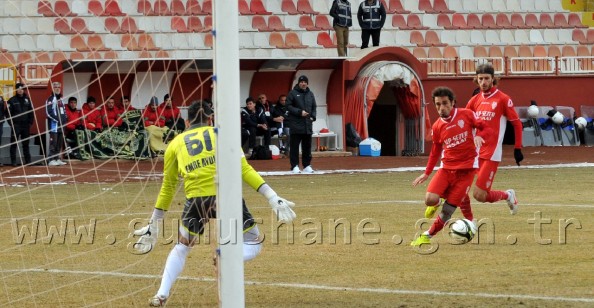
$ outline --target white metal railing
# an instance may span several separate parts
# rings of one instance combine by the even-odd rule
[[[38,83],[47,82],[51,76],[54,66],[55,68],[56,63],[26,63],[24,66],[24,77],[27,82]]]
[[[555,73],[557,68],[557,64],[554,57],[510,57],[510,62],[508,72],[511,74],[551,74]]]
[[[575,57],[563,57],[559,58],[559,62],[560,72],[562,74],[590,73],[594,73],[594,56],[587,57],[585,56],[577,56]]]
[[[460,58],[459,64],[460,74],[466,75],[470,75],[475,74],[477,67],[482,64],[490,63],[494,68],[496,74],[501,74],[504,72],[505,64],[504,58],[500,57],[484,57],[476,58]]]

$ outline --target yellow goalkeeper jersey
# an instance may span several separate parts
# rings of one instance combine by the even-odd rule
[[[213,127],[209,126],[192,126],[184,132],[173,139],[169,144],[165,152],[164,159],[164,173],[163,182],[161,188],[155,207],[164,210],[168,210],[175,193],[180,174],[184,181],[184,189],[186,198],[210,196],[216,195],[215,177],[216,169],[215,153],[217,136]],[[242,179],[256,191],[265,182],[263,179],[246,160],[245,156],[242,155]]]

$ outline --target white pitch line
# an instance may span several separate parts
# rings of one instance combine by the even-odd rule
[[[292,283],[275,283],[252,281],[245,281],[246,285],[264,286],[319,290],[330,291],[346,291],[368,293],[395,294],[427,295],[434,296],[451,296],[489,298],[508,298],[568,302],[573,302],[594,303],[594,298],[564,297],[542,296],[522,294],[501,294],[481,293],[459,292],[435,291],[412,290],[379,288],[361,288],[332,286],[308,284]],[[160,279],[161,275],[123,273],[119,272],[85,271],[77,270],[43,269],[33,268],[31,269],[9,270],[2,270],[0,273],[51,273],[81,275],[109,276],[131,278]],[[215,278],[181,276],[177,279],[184,280],[207,282],[215,282]]]

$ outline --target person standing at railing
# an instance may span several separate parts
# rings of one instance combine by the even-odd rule
[[[361,35],[362,41],[361,49],[364,49],[368,47],[370,35],[374,47],[379,46],[381,29],[382,29],[386,20],[386,12],[385,8],[380,0],[366,0],[360,3],[357,15],[358,21],[362,31]]]
[[[29,144],[30,128],[34,122],[34,109],[31,101],[25,92],[25,85],[21,83],[16,83],[15,88],[16,94],[8,100],[6,109],[8,118],[8,123],[11,127],[10,154],[11,162],[12,166],[17,166],[16,153],[19,140],[21,140],[22,150],[25,161],[28,165],[31,161],[31,157],[29,149]]]
[[[347,47],[349,43],[349,29],[352,25],[352,20],[351,5],[348,0],[334,0],[332,6],[330,10],[329,15],[333,17],[333,27],[335,31],[337,40],[337,46],[338,56],[343,57],[347,56]]]

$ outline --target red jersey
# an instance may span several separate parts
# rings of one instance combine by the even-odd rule
[[[85,103],[82,107],[83,122],[86,129],[91,130],[101,130],[102,128],[102,119],[101,115],[100,110],[96,109],[91,109],[88,104],[89,103]]]
[[[177,120],[181,115],[180,111],[176,106],[172,105],[169,107],[165,104],[167,103],[163,103],[158,106],[158,110],[159,114],[164,120],[165,122],[169,121],[173,122]]]
[[[120,127],[122,124],[122,120],[121,116],[122,112],[119,108],[115,107],[110,109],[105,106],[105,108],[103,114],[103,122],[105,127]]]
[[[153,125],[160,127],[166,126],[165,125],[165,120],[161,115],[160,117],[159,112],[158,110],[154,110],[149,106],[148,106],[144,109],[142,117],[144,121],[144,125],[145,127]]]
[[[484,122],[478,118],[472,111],[465,109],[453,108],[448,119],[439,118],[432,126],[432,140],[433,144],[426,169],[425,174],[430,175],[441,153],[441,168],[446,169],[469,169],[478,168],[478,154],[477,149],[474,143],[475,127],[479,130],[478,135],[484,138],[485,133],[483,130],[486,126]]]
[[[520,121],[512,101],[510,97],[498,89],[493,87],[489,93],[480,93],[471,98],[466,107],[468,109],[474,111],[476,115],[486,123],[494,133],[485,138],[485,143],[481,148],[479,154],[480,158],[500,162],[502,155],[502,145],[507,123],[507,121]],[[521,129],[520,131],[519,140],[516,140],[516,148],[521,148]],[[518,133],[515,138],[518,139]]]
[[[82,125],[82,114],[80,110],[76,109],[72,110],[68,105],[65,109],[66,109],[67,123],[64,129],[68,132],[73,131],[75,130],[77,126]]]

